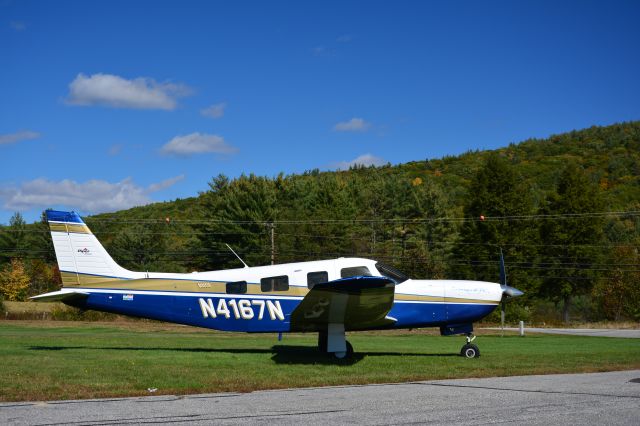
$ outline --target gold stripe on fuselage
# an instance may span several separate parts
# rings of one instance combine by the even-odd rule
[[[221,293],[226,294],[226,283],[202,280],[181,280],[146,278],[129,280],[116,278],[67,272],[61,272],[64,287],[78,287],[104,289],[138,290],[157,291],[168,291],[202,293]],[[498,301],[447,297],[426,296],[405,294],[395,294],[394,300],[410,302],[433,302],[490,304],[497,305]],[[262,292],[259,284],[247,283],[247,295],[296,296],[303,297],[310,291],[304,287],[290,286],[287,291],[280,291]]]
[[[220,282],[201,280],[181,280],[149,278],[133,279],[123,279],[81,274],[77,274],[69,272],[61,272],[65,286],[68,281],[70,287],[77,287],[101,289],[143,290],[152,291],[168,291],[202,293],[226,293],[226,282]],[[295,296],[303,296],[307,294],[309,290],[304,287],[298,287],[290,286],[287,291],[280,291],[262,292],[260,284],[247,283],[247,294],[252,295]]]

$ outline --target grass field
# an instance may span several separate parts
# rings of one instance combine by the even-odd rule
[[[524,337],[481,332],[476,342],[482,351],[479,359],[465,359],[457,355],[464,341],[462,337],[441,337],[431,332],[411,331],[353,333],[348,336],[357,353],[351,362],[337,364],[315,350],[316,334],[287,334],[280,343],[275,335],[223,333],[178,326],[143,322],[119,323],[79,323],[0,321],[0,401],[70,399],[146,395],[148,388],[158,388],[157,394],[179,394],[228,391],[241,392],[264,389],[350,384],[398,382],[432,379],[604,371],[640,368],[640,340],[573,336],[528,335]]]

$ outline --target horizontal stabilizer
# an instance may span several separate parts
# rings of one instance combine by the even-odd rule
[[[67,302],[79,300],[89,297],[89,293],[82,292],[70,290],[63,290],[47,293],[40,295],[31,297],[30,299],[36,302]]]
[[[395,323],[395,319],[387,316],[393,305],[395,290],[395,283],[387,277],[363,276],[359,277],[351,277],[315,285],[304,298],[291,315],[291,331],[319,331],[326,330],[328,323],[344,324],[346,330],[361,330],[389,326]]]

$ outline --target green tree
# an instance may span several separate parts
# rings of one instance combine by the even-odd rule
[[[540,214],[546,216],[539,229],[542,248],[540,255],[540,265],[544,270],[545,279],[542,284],[541,294],[554,300],[563,302],[562,318],[565,323],[570,322],[570,311],[572,300],[575,296],[589,294],[597,278],[592,264],[599,262],[601,249],[594,246],[603,244],[604,228],[603,218],[590,216],[586,217],[581,214],[602,211],[602,203],[599,197],[598,188],[590,179],[586,172],[575,163],[569,163],[560,174],[556,191],[549,194],[540,209]]]
[[[30,283],[29,288],[28,295],[31,296],[57,290],[61,287],[61,278],[57,266],[52,264],[48,264],[44,259],[36,258],[25,262],[25,271],[29,278]]]
[[[593,290],[593,294],[601,307],[607,319],[618,321],[624,318],[635,320],[640,320],[640,275],[637,268],[640,263],[640,255],[636,247],[629,245],[623,245],[614,248],[609,257],[610,264],[615,265],[610,275],[600,278],[596,283]]]
[[[171,252],[167,250],[166,232],[164,229],[165,224],[155,224],[151,226],[139,224],[125,228],[118,233],[108,246],[108,250],[116,261],[123,267],[131,270],[140,271],[175,272],[183,272],[179,264],[175,262]]]
[[[502,248],[507,266],[510,283],[525,291],[525,297],[520,299],[517,303],[523,303],[535,293],[536,281],[529,278],[528,270],[523,268],[535,255],[531,247],[536,234],[530,222],[517,217],[530,215],[534,206],[529,188],[523,182],[515,167],[506,159],[496,153],[492,153],[487,158],[483,166],[478,170],[471,183],[467,201],[464,206],[464,222],[461,228],[458,243],[454,251],[454,260],[452,268],[452,276],[496,282],[499,276],[499,249]]]
[[[288,178],[282,188],[279,205],[280,217],[282,221],[279,225],[277,241],[278,251],[286,255],[285,260],[290,261],[314,260],[340,256],[350,256],[368,251],[368,246],[361,235],[357,235],[358,225],[356,221],[358,213],[356,207],[362,194],[361,177],[357,174],[348,174],[323,173],[304,177],[304,179]],[[354,220],[345,224],[345,220]]]
[[[46,212],[43,211],[39,221],[29,226],[29,231],[27,239],[29,257],[41,259],[50,264],[55,263],[56,259],[49,227],[46,217]]]
[[[237,267],[239,262],[226,248],[224,244],[228,244],[233,248],[251,265],[268,264],[270,260],[270,229],[268,225],[278,218],[277,187],[282,182],[252,175],[247,176],[243,175],[232,182],[224,175],[216,176],[209,185],[211,189],[205,195],[203,203],[205,223],[198,228],[203,260],[208,269],[217,269],[228,267]]]
[[[10,263],[12,258],[21,257],[25,256],[26,252],[29,247],[29,242],[27,234],[27,226],[22,216],[18,211],[10,219],[9,226],[3,227],[0,231],[0,264],[5,264]]]
[[[411,276],[419,278],[442,278],[445,274],[445,267],[450,247],[450,243],[455,237],[455,229],[451,222],[440,220],[447,216],[448,201],[444,193],[430,179],[412,178],[396,174],[381,179],[380,185],[371,189],[371,194],[375,194],[371,205],[377,205],[377,218],[385,222],[375,228],[378,240],[376,253],[379,253],[383,260],[392,264]]]

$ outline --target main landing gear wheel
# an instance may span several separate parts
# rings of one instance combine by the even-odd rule
[[[336,359],[337,360],[345,360],[349,359],[353,356],[354,352],[353,348],[350,342],[346,340],[346,352],[334,352],[330,354],[332,358]]]
[[[471,343],[477,338],[472,333],[468,333],[466,337],[466,343],[461,350],[460,355],[467,358],[476,358],[480,356],[480,352],[478,347]]]
[[[461,350],[461,355],[467,358],[476,358],[480,356],[480,352],[478,347],[474,344],[468,343],[463,346]]]

